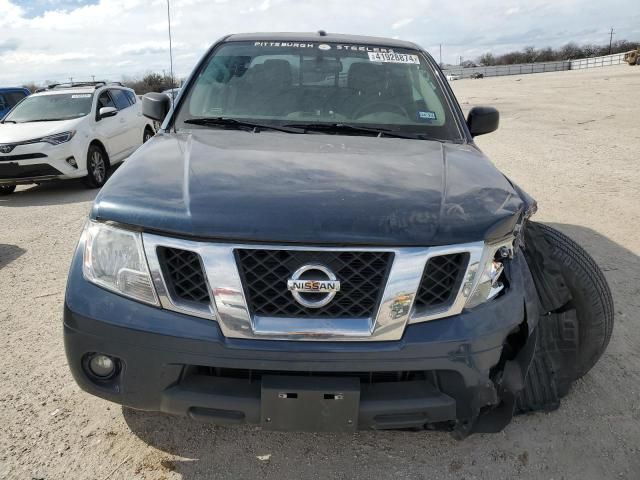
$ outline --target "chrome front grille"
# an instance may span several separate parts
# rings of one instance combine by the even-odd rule
[[[407,325],[457,314],[463,310],[466,299],[463,293],[464,282],[475,281],[473,273],[483,256],[484,242],[437,247],[372,248],[368,247],[310,247],[216,243],[186,240],[144,233],[143,242],[151,274],[162,307],[185,314],[217,321],[226,338],[322,341],[392,341],[401,339]],[[297,267],[310,263],[326,265],[340,282],[340,289],[325,307],[311,308],[294,302],[288,289],[288,280]]]
[[[203,305],[209,305],[211,300],[206,283],[199,255],[192,251],[174,248],[163,247],[159,247],[157,252],[163,272],[166,284],[169,289],[171,294],[176,298],[188,302],[192,302]]]
[[[415,308],[431,310],[450,306],[455,299],[462,283],[469,259],[469,252],[460,252],[452,254],[435,256],[429,259],[425,267],[420,286],[415,299]]]
[[[393,258],[393,252],[297,250],[237,249],[236,254],[250,310],[255,315],[278,317],[337,318],[366,318],[373,317],[384,287],[384,282],[388,274]],[[287,288],[287,281],[295,271],[306,264],[321,264],[330,268],[341,282],[342,288],[328,305],[318,308],[307,308],[298,304]]]

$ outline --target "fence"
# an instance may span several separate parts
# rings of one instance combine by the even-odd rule
[[[454,67],[444,70],[445,75],[457,75],[461,78],[470,78],[474,73],[479,73],[486,77],[539,73],[570,70],[570,61],[557,61],[555,62],[534,63],[526,64],[503,65],[483,67],[472,67],[466,68],[458,67]]]
[[[623,63],[624,53],[603,56],[573,60],[507,65],[503,65],[484,67],[471,67],[467,68],[459,67],[452,67],[442,70],[447,75],[456,75],[460,78],[470,78],[474,73],[479,73],[486,77],[527,74],[582,69],[615,65]]]
[[[588,58],[573,60],[570,61],[570,69],[572,70],[588,68],[601,67],[615,65],[625,63],[623,59],[625,54],[620,52],[619,54],[615,54],[604,56]]]

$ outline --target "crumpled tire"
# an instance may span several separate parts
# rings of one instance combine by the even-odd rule
[[[538,410],[552,410],[558,407],[560,398],[567,394],[572,382],[582,377],[593,367],[603,354],[610,340],[614,322],[614,309],[612,295],[604,275],[591,256],[575,242],[559,231],[547,225],[530,222],[528,227],[534,230],[535,245],[525,243],[525,253],[539,291],[543,289],[544,271],[530,264],[544,254],[549,269],[559,273],[553,281],[563,283],[570,293],[570,299],[562,306],[546,313],[540,318],[537,330],[537,341],[535,353],[525,380],[525,388],[518,397],[516,410],[520,413]]]

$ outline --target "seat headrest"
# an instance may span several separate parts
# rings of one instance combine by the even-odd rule
[[[364,62],[358,62],[360,63],[355,63],[349,68],[347,83],[348,87],[359,92],[359,93],[368,94],[382,91],[384,88],[384,71],[380,66]]]
[[[389,96],[396,97],[412,97],[412,90],[411,81],[408,75],[409,71],[405,68],[393,68],[393,65],[389,70],[388,84],[387,87]]]
[[[262,71],[260,73],[262,78],[261,80],[266,82],[272,86],[287,86],[292,84],[292,77],[291,66],[287,60],[279,59],[269,59],[264,62]]]

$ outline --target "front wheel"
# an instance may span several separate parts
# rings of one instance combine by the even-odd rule
[[[85,178],[85,184],[90,188],[99,188],[103,186],[107,179],[107,174],[109,163],[106,154],[102,148],[96,145],[91,145],[89,148],[87,158],[87,175]]]
[[[8,195],[14,192],[16,188],[16,185],[0,185],[0,196],[3,196]]]
[[[535,228],[541,233],[541,237],[547,245],[543,250],[557,266],[563,282],[570,293],[571,300],[565,305],[544,315],[538,323],[538,335],[534,357],[525,381],[525,388],[518,400],[518,410],[522,412],[553,409],[559,405],[559,399],[567,393],[571,383],[585,375],[601,357],[610,341],[614,323],[614,309],[612,295],[604,274],[593,259],[581,246],[559,231],[547,225],[532,222],[528,228]]]

